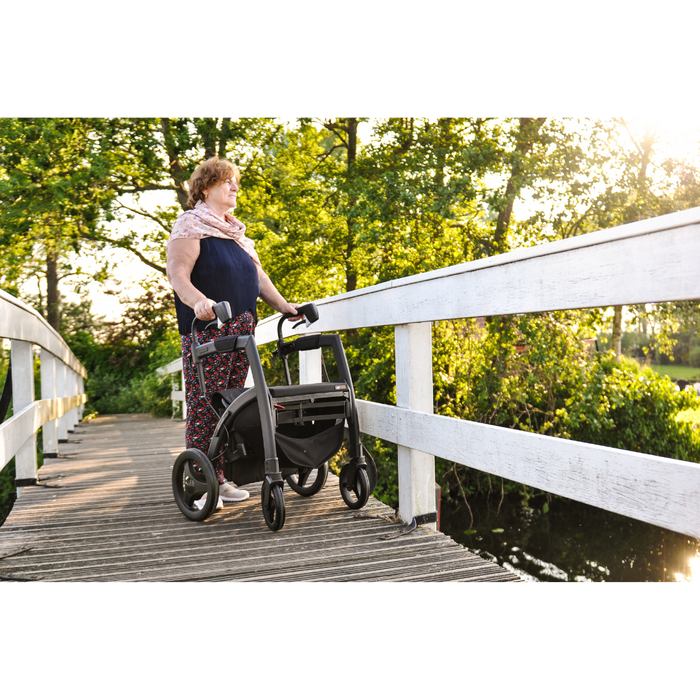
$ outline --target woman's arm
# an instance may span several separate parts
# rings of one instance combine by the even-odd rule
[[[266,273],[258,265],[258,275],[260,290],[260,298],[272,308],[282,313],[287,313],[296,314],[296,307],[299,305],[294,305],[287,302],[278,291]],[[292,318],[292,321],[302,317],[297,315]]]
[[[181,238],[170,241],[167,250],[166,274],[172,287],[182,302],[193,309],[197,318],[203,320],[212,320],[216,317],[211,308],[216,302],[208,298],[191,283],[191,273],[200,253],[200,239],[192,239]]]

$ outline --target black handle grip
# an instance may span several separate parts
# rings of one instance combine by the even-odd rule
[[[315,304],[311,302],[298,307],[296,313],[285,313],[282,318],[290,318],[297,315],[303,315],[307,318],[307,323],[311,324],[318,320],[319,316],[318,310]]]
[[[218,327],[221,328],[226,322],[230,321],[232,317],[232,313],[229,301],[221,301],[213,306],[212,309],[215,314],[217,318],[218,323]]]

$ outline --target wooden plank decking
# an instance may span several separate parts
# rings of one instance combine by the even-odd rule
[[[47,460],[39,472],[40,484],[24,490],[0,531],[0,580],[95,581],[520,581],[516,575],[468,551],[444,534],[421,530],[389,540],[382,536],[397,533],[401,525],[392,520],[393,510],[372,498],[363,511],[351,511],[342,503],[336,477],[330,474],[326,487],[314,497],[304,498],[285,488],[286,520],[283,529],[274,534],[265,525],[260,505],[260,484],[248,485],[252,497],[243,503],[227,505],[201,524],[189,521],[180,513],[172,496],[169,468],[184,445],[184,424],[145,415],[102,416],[77,426],[68,443],[61,445],[61,457]]]

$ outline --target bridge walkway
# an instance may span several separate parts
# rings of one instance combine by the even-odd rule
[[[184,518],[173,501],[169,469],[184,445],[184,423],[142,414],[103,416],[80,423],[61,446],[61,457],[48,459],[38,473],[39,485],[26,487],[0,530],[0,580],[31,581],[339,581],[520,581],[516,575],[464,549],[443,533],[421,529],[389,539],[384,537],[397,534],[404,525],[395,520],[393,510],[372,497],[361,511],[348,510],[339,494],[337,477],[330,474],[325,488],[314,497],[304,498],[285,488],[286,522],[280,532],[272,532],[265,525],[260,504],[260,483],[247,486],[252,498],[244,502],[227,505],[200,524]]]

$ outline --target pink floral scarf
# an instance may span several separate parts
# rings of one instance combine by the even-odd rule
[[[262,265],[255,249],[255,242],[245,235],[246,227],[242,222],[229,214],[225,214],[226,221],[223,221],[216,216],[205,202],[199,200],[193,209],[183,212],[176,220],[167,243],[179,238],[200,239],[208,237],[231,238],[242,248],[243,248],[258,266]]]

